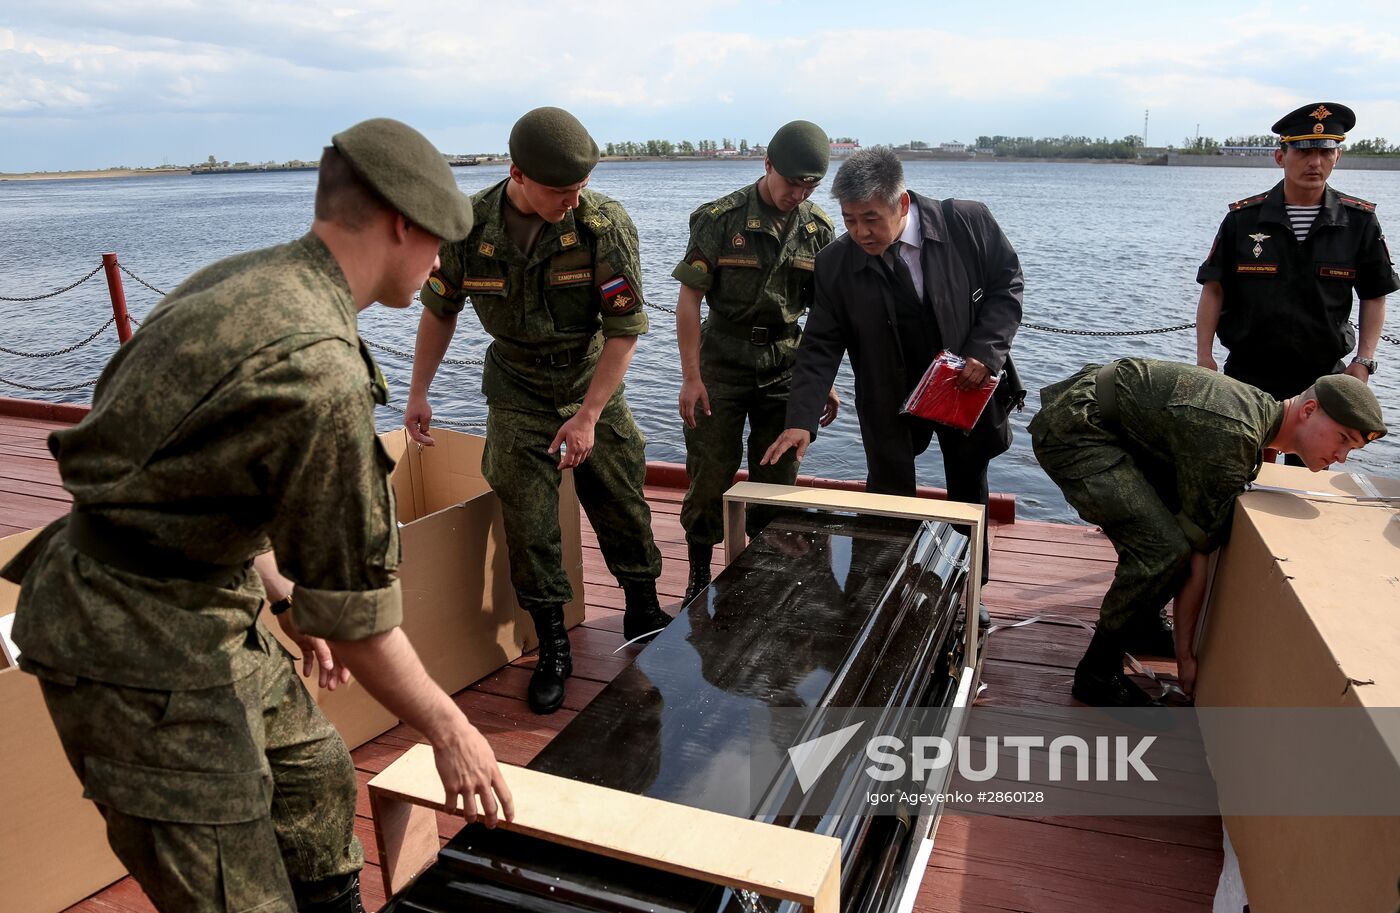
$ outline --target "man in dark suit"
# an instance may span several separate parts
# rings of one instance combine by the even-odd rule
[[[1008,353],[1021,319],[1023,282],[1018,256],[984,203],[930,199],[906,190],[901,162],[889,148],[874,147],[852,155],[841,167],[832,186],[847,233],[821,251],[816,259],[814,300],[797,356],[784,432],[766,452],[763,464],[774,462],[794,446],[799,462],[815,435],[827,395],[844,354],[849,352],[855,379],[856,405],[867,462],[867,491],[912,496],[916,489],[914,461],[937,435],[951,500],[987,504],[989,461],[1010,447],[1009,408],[1019,406],[1025,395]],[[1006,371],[995,395],[969,434],[899,412],[903,403],[937,354],[946,348],[966,361],[957,385],[965,390],[977,388],[990,376]]]

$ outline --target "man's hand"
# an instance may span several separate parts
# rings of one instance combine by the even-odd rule
[[[1218,371],[1218,365],[1216,360],[1211,352],[1197,354],[1196,364],[1211,371]]]
[[[1184,653],[1178,648],[1177,658],[1178,668],[1178,682],[1185,696],[1189,699],[1194,699],[1194,688],[1197,672],[1197,659],[1191,655],[1189,649]]]
[[[434,758],[445,792],[445,810],[456,815],[459,798],[462,803],[461,813],[468,823],[473,823],[480,817],[488,827],[495,827],[502,813],[507,820],[514,818],[513,799],[489,744],[477,729],[462,717],[461,726],[443,744],[434,744]],[[479,798],[481,814],[477,814]]]
[[[434,446],[435,442],[430,433],[432,410],[426,395],[417,395],[410,393],[405,411],[404,424],[411,439],[424,446]]]
[[[779,461],[789,449],[796,448],[796,459],[800,462],[803,458],[812,438],[811,433],[803,429],[789,428],[784,431],[766,451],[761,461],[761,465],[772,465]]]
[[[1358,363],[1350,363],[1345,369],[1343,373],[1356,378],[1364,383],[1369,384],[1371,373],[1365,366]]]
[[[679,413],[687,427],[694,428],[696,424],[695,419],[697,405],[702,409],[705,416],[711,415],[711,411],[707,389],[703,381],[698,376],[692,379],[688,378],[683,379],[679,395]]]
[[[840,410],[841,400],[835,387],[833,386],[828,393],[823,413],[819,420],[819,425],[824,428],[829,426],[838,416]]]
[[[321,638],[304,634],[294,623],[291,610],[276,616],[282,629],[302,653],[302,673],[304,677],[310,678],[314,669],[319,672],[318,681],[319,687],[325,690],[334,691],[338,687],[349,682],[351,675],[349,669],[343,665],[338,665],[330,645]]]
[[[984,364],[972,357],[964,357],[965,365],[956,383],[957,389],[967,391],[979,389],[987,381],[990,372]]]
[[[561,470],[572,468],[584,462],[593,449],[596,420],[590,419],[581,412],[571,418],[561,426],[548,450],[549,454],[559,452],[562,443],[564,451],[557,468]]]

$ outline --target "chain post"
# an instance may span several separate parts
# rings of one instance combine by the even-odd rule
[[[113,253],[103,253],[102,259],[109,290],[110,297],[120,343],[125,344],[131,337],[130,319],[127,309],[126,300],[118,266],[117,255]]]

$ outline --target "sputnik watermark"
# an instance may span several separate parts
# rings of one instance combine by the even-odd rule
[[[1075,735],[1061,735],[1048,740],[1041,735],[963,736],[953,739],[941,736],[916,735],[906,739],[891,735],[877,735],[866,740],[864,774],[879,784],[909,781],[928,784],[937,775],[955,772],[964,780],[978,783],[1013,777],[1001,769],[1008,752],[1014,754],[1014,778],[1017,782],[1125,782],[1135,778],[1142,782],[1156,782],[1158,778],[1145,759],[1157,736],[1097,736],[1090,739]],[[865,724],[857,723],[788,748],[788,756],[803,792],[809,792]],[[871,801],[888,800],[889,793],[870,792]]]
[[[1066,781],[1066,753],[1073,757],[1071,780],[1078,782],[1127,782],[1134,773],[1142,782],[1156,782],[1158,778],[1144,761],[1145,754],[1156,740],[1156,736],[1142,736],[1133,744],[1128,736],[1099,736],[1094,738],[1092,749],[1088,740],[1078,736],[1062,735],[1047,741],[1043,736],[960,736],[955,743],[943,736],[913,736],[906,761],[906,741],[895,736],[884,735],[871,738],[866,744],[866,756],[872,763],[865,768],[866,775],[878,782],[897,782],[910,775],[917,781],[926,782],[935,774],[947,770],[956,760],[956,772],[973,783],[1006,778],[1001,771],[1002,746],[1015,751],[1015,779],[1020,782],[1032,781],[1032,750],[1046,750],[1046,779],[1050,782]],[[975,757],[980,752],[983,757],[981,768],[977,767]]]

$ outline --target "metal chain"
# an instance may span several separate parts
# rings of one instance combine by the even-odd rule
[[[1383,341],[1387,342],[1393,345],[1400,345],[1400,338],[1382,334],[1379,338]]]
[[[48,352],[26,352],[0,347],[0,352],[11,355],[27,358],[41,358],[54,357],[68,354],[91,343],[109,327],[115,323],[116,318],[114,316],[88,337],[82,341],[64,348]]]
[[[163,297],[167,295],[168,293],[158,288],[135,274],[123,264],[118,262],[119,268],[129,277],[148,289]]]
[[[87,281],[103,269],[103,265],[99,263],[92,271],[80,279],[65,287],[46,293],[29,297],[20,297],[0,296],[0,301],[13,302],[33,302],[57,296],[73,289]]]
[[[1197,326],[1194,322],[1160,328],[1116,331],[1098,331],[1078,330],[1021,322],[1020,327],[1057,334],[1096,337],[1121,337],[1159,334],[1187,330]]]
[[[96,385],[100,378],[95,378],[81,383],[68,386],[54,387],[34,386],[28,385],[0,376],[0,383],[28,391],[37,392],[53,392],[58,393],[71,392]]]
[[[477,422],[466,422],[442,419],[434,416],[431,423],[434,426],[439,426],[454,427],[468,429],[485,429],[486,425],[485,421]],[[396,403],[390,402],[383,407],[401,415],[405,415],[405,407],[401,406]]]
[[[369,348],[384,352],[402,358],[413,360],[415,356],[413,352],[399,349],[361,337]],[[445,356],[441,359],[443,363],[459,365],[484,365],[484,360],[475,358],[456,358]]]

